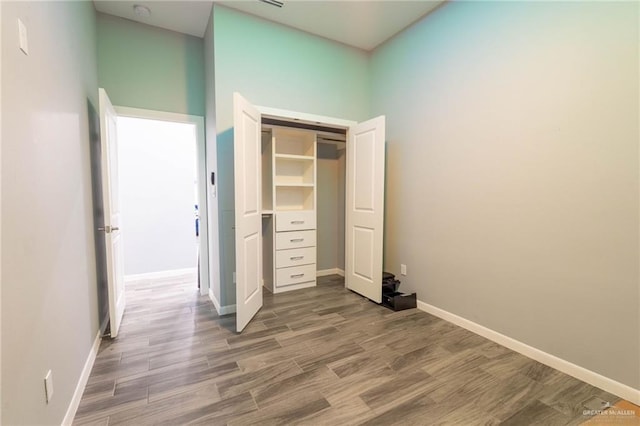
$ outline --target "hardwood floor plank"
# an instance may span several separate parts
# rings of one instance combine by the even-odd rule
[[[76,420],[85,422],[92,420],[96,420],[127,409],[139,406],[147,405],[148,391],[146,387],[132,389],[128,392],[123,392],[118,395],[103,397],[82,399],[76,414]]]
[[[543,403],[570,417],[575,417],[580,416],[584,409],[583,402],[590,398],[595,396],[608,402],[613,405],[621,399],[602,390],[589,385],[574,378],[555,371],[543,381],[545,388],[544,394],[538,398]]]
[[[439,346],[428,344],[401,355],[397,356],[392,360],[390,362],[390,366],[394,371],[401,372],[428,365],[434,365],[439,360],[445,359],[451,355],[449,352]]]
[[[521,410],[500,424],[503,426],[520,426],[524,424],[546,426],[567,425],[572,418],[537,400],[534,400]]]
[[[312,354],[312,352],[304,342],[296,345],[293,345],[263,353],[247,358],[240,360],[237,362],[240,368],[244,373],[261,369],[267,366],[290,360],[300,356]]]
[[[104,396],[112,396],[114,392],[115,388],[116,380],[115,378],[107,378],[103,380],[88,382],[86,386],[83,394],[83,398],[89,398]]]
[[[323,396],[333,405],[339,404],[342,401],[362,394],[374,388],[382,387],[396,377],[395,373],[388,367],[383,367],[376,370],[373,370],[366,373],[356,373],[340,379],[336,382],[324,386],[320,386],[320,390]]]
[[[390,366],[390,362],[396,358],[398,355],[383,347],[376,350],[358,352],[354,354],[337,360],[332,362],[328,362],[327,365],[339,378],[344,378],[356,374],[368,374],[373,373],[382,368]]]
[[[276,383],[289,377],[302,373],[302,371],[295,362],[290,361],[286,361],[281,363],[269,366],[258,370],[235,375],[218,383],[218,389],[223,398],[225,398],[254,389],[268,383]]]
[[[419,370],[415,373],[397,376],[390,380],[359,395],[362,400],[373,410],[384,411],[385,409],[400,405],[418,395],[426,393],[431,390],[431,386],[440,384],[426,373]]]
[[[308,416],[302,421],[295,421],[291,424],[320,425],[329,425],[333,426],[338,425],[353,425],[360,424],[376,416],[374,412],[358,397],[352,397],[340,400],[326,408]]]
[[[435,420],[433,412],[439,405],[426,395],[422,394],[404,400],[397,404],[386,404],[387,409],[377,409],[376,416],[361,424],[364,425],[424,425],[431,424]],[[366,404],[370,407],[372,405]]]
[[[78,419],[74,420],[74,425],[79,426],[108,426],[110,420],[109,416],[106,416],[101,418],[88,420],[87,421],[79,420]]]
[[[153,401],[146,405],[133,408],[115,413],[110,416],[109,421],[109,426],[124,424],[156,424],[168,421],[178,415],[220,401],[220,397],[215,384],[201,384],[197,388],[179,393],[170,397]]]
[[[285,401],[294,397],[296,393],[316,390],[321,386],[330,386],[336,382],[338,378],[328,367],[324,366],[325,367],[300,373],[276,382],[269,382],[263,385],[252,388],[251,393],[259,408],[263,409],[276,402]]]
[[[241,394],[193,409],[182,410],[179,412],[167,417],[162,421],[155,424],[171,426],[191,424],[214,425],[222,425],[227,424],[229,420],[240,417],[243,414],[257,411],[257,407],[249,391]]]
[[[272,338],[281,338],[286,337],[286,335],[290,333],[289,327],[285,325],[282,325],[270,328],[266,328],[260,331],[248,332],[228,337],[226,340],[228,345],[232,348],[242,346],[253,343],[255,343]]]
[[[285,425],[297,422],[308,424],[308,419],[317,413],[332,406],[321,396],[319,392],[315,391],[313,392],[301,392],[296,394],[295,397],[270,405],[264,409],[260,409],[233,419],[227,424],[230,426],[261,425]]]
[[[224,364],[233,361],[237,362],[237,361],[255,356],[264,353],[281,348],[280,344],[273,338],[257,342],[234,348],[214,350],[207,355],[208,362],[212,365]]]

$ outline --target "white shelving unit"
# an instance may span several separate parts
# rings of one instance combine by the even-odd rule
[[[316,134],[312,131],[275,127],[263,133],[262,149],[263,193],[263,245],[264,258],[263,267],[264,285],[274,293],[315,286],[316,282],[316,208],[317,196],[316,179],[317,175]]]

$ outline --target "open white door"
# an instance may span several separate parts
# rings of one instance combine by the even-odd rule
[[[99,88],[100,119],[102,181],[103,205],[105,221],[105,227],[100,230],[105,232],[107,279],[109,302],[110,328],[110,338],[116,338],[126,305],[124,282],[122,238],[120,227],[120,213],[118,183],[118,155],[116,113],[104,89]]]
[[[380,304],[382,297],[383,240],[384,203],[385,143],[385,117],[381,116],[349,128],[349,138],[347,142],[346,167],[346,241],[346,287]]]
[[[261,216],[261,115],[256,108],[239,94],[234,92],[234,157],[235,211],[236,289],[236,324],[237,332],[241,332],[262,306],[263,302],[262,291],[262,251]]]

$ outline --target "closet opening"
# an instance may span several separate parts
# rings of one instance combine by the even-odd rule
[[[280,120],[263,116],[261,137],[262,169],[262,211],[263,285],[269,292],[276,293],[316,286],[318,277],[332,275],[344,276],[345,266],[345,194],[346,172],[346,129],[329,127],[307,122]]]
[[[255,106],[238,93],[234,93],[234,163],[236,331],[241,332],[263,305],[263,288],[278,293],[316,286],[318,275],[337,273],[343,275],[345,287],[377,303],[382,299],[382,267],[384,208],[384,165],[385,117],[379,116],[360,123],[341,119]]]

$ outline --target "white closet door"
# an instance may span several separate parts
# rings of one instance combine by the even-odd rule
[[[380,304],[382,294],[384,190],[385,117],[381,116],[352,127],[349,131],[346,160],[347,164],[346,218],[346,263],[346,287]]]
[[[238,93],[234,93],[234,153],[235,205],[236,287],[236,327],[238,332],[242,331],[263,305],[262,289],[261,192],[261,115],[256,108]]]

